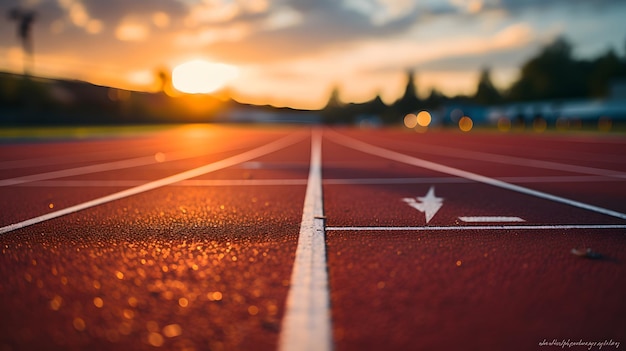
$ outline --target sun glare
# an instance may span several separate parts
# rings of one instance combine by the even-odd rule
[[[175,88],[183,93],[198,94],[204,94],[213,92],[222,88],[226,85],[238,75],[238,70],[235,66],[218,63],[214,63],[202,60],[194,60],[178,65],[172,72],[172,83]]]

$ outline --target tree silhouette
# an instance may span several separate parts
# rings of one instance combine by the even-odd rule
[[[587,88],[585,82],[585,76],[584,71],[587,69],[581,65],[572,58],[572,47],[570,43],[563,38],[559,38],[551,44],[545,47],[540,54],[523,65],[520,79],[514,83],[510,90],[509,99],[515,100],[561,99],[566,98],[583,97],[587,95]]]
[[[420,101],[417,96],[417,90],[415,81],[414,77],[415,75],[414,71],[410,70],[407,73],[407,82],[405,90],[403,96],[395,103],[395,107],[402,113],[407,113],[417,109]]]
[[[610,50],[605,54],[592,60],[577,60],[572,57],[572,47],[565,38],[560,38],[543,49],[540,54],[527,62],[522,66],[520,78],[510,88],[508,98],[512,101],[523,101],[543,99],[548,100],[554,100],[574,98],[588,98],[607,97],[610,92],[610,85],[614,80],[626,78],[626,60],[620,59],[614,50]]]
[[[445,102],[446,98],[446,96],[440,92],[440,91],[435,88],[432,88],[430,93],[429,95],[424,102],[425,107],[430,108],[434,108],[439,107]]]
[[[344,106],[339,97],[340,94],[338,86],[334,86],[332,90],[328,101],[326,105],[322,110],[322,116],[324,123],[332,124],[349,122],[350,118]]]
[[[415,74],[414,71],[410,70],[407,73],[407,83],[404,94],[403,95],[400,100],[400,101],[405,102],[413,102],[417,100],[417,93],[416,84],[414,78]]]
[[[34,49],[32,35],[32,26],[36,16],[34,11],[23,10],[19,8],[14,8],[9,11],[9,19],[17,21],[17,33],[22,45],[24,56],[24,74],[27,76],[34,65],[33,61]]]
[[[610,92],[610,86],[613,80],[626,77],[626,62],[621,60],[617,55],[614,50],[609,50],[606,54],[596,59],[592,62],[590,73],[588,79],[588,88],[590,97],[607,97]]]
[[[501,102],[502,98],[501,94],[498,90],[493,84],[490,77],[490,70],[486,68],[482,70],[479,80],[476,92],[473,98],[475,102],[480,104],[487,105],[496,104]]]
[[[386,122],[393,123],[401,119],[408,113],[414,112],[421,107],[421,102],[417,96],[417,90],[415,80],[415,73],[410,69],[407,73],[407,82],[406,87],[404,93],[401,98],[394,103],[391,108],[392,110],[387,116]]]
[[[340,107],[343,105],[339,97],[340,94],[338,86],[334,86],[332,90],[328,101],[325,107],[325,109],[335,108]]]

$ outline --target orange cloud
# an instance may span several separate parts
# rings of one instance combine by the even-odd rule
[[[103,28],[103,22],[92,17],[88,12],[83,3],[79,0],[57,0],[58,5],[66,12],[70,23],[79,28],[83,28],[88,34],[97,34],[101,32]],[[63,30],[62,22],[57,22],[53,24],[52,30],[55,32],[59,32]]]
[[[253,29],[251,25],[244,23],[234,23],[234,24],[218,26],[207,26],[201,29],[193,31],[188,31],[177,34],[175,40],[176,44],[183,47],[197,48],[217,42],[236,42],[243,39],[253,31]]]
[[[118,40],[125,41],[142,41],[148,38],[149,34],[149,28],[143,24],[135,23],[122,23],[116,28],[115,35]]]

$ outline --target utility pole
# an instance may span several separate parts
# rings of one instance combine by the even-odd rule
[[[19,8],[14,8],[9,11],[9,19],[17,21],[17,34],[22,44],[23,56],[24,75],[28,76],[31,72],[34,66],[34,58],[32,32],[32,26],[36,16],[35,12],[31,10],[23,10]]]

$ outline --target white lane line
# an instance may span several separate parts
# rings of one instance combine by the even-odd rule
[[[152,154],[164,154],[167,160],[177,158],[182,154],[190,155],[188,157],[197,157],[212,154],[219,152],[233,151],[251,146],[254,141],[246,139],[240,141],[235,145],[217,149],[213,146],[216,146],[215,137],[220,135],[220,130],[211,129],[211,131],[200,129],[185,127],[178,127],[158,132],[149,134],[157,138],[156,139],[143,142],[134,149],[139,150],[145,150],[148,155],[152,153],[147,150],[153,150]],[[56,155],[45,157],[40,157],[14,160],[0,161],[0,169],[17,169],[47,166],[60,166],[65,164],[89,161],[93,162],[99,160],[112,159],[112,156],[127,154],[127,150],[114,145],[114,148],[110,148],[104,151],[101,150],[88,152]],[[187,139],[209,139],[213,140],[212,146],[208,152],[199,152],[189,151],[190,147],[184,147],[157,151],[162,145],[164,138],[170,139],[173,132],[177,135],[181,134]],[[81,144],[70,145],[80,148]],[[97,141],[97,136],[96,139],[87,139],[93,141]]]
[[[348,185],[407,184],[454,184],[473,183],[473,180],[456,177],[430,177],[428,178],[381,178],[325,179],[321,182],[325,185]],[[169,186],[192,186],[196,187],[205,186],[265,186],[276,185],[280,186],[293,185],[306,185],[307,181],[303,179],[201,179],[197,180],[185,180]],[[128,187],[140,185],[149,181],[147,180],[45,180],[16,185],[22,187]],[[516,183],[557,183],[570,182],[574,183],[597,182],[620,182],[625,180],[598,176],[539,176],[537,177],[502,177],[494,178],[502,181]]]
[[[575,182],[621,182],[626,180],[626,179],[622,178],[618,178],[601,176],[525,176],[521,176],[517,177],[497,177],[497,179],[507,182],[516,183],[552,183]]]
[[[474,225],[462,226],[410,226],[388,227],[363,226],[363,227],[354,226],[342,227],[326,227],[326,231],[449,231],[472,230],[559,230],[582,229],[626,229],[626,225],[615,225],[593,224],[589,225],[573,224],[559,225],[501,225],[485,226],[487,225],[478,226]]]
[[[307,185],[306,179],[228,179],[224,180],[218,179],[215,180],[193,179],[191,180],[186,180],[171,184],[169,186],[213,187],[214,186],[275,186],[298,185]],[[147,183],[149,180],[52,180],[48,181],[35,182],[17,185],[21,187],[129,187],[136,186]]]
[[[327,269],[326,264],[324,217],[323,216],[323,201],[321,181],[321,132],[314,130],[312,136],[310,169],[297,248],[286,305],[286,309],[279,341],[279,351],[332,351],[331,328]]]
[[[245,152],[193,169],[131,188],[99,198],[53,212],[0,228],[0,234],[8,232],[72,213],[113,201],[165,186],[181,181],[235,165],[273,152],[294,144],[302,139],[302,135],[292,134],[273,142]]]
[[[308,164],[293,163],[287,162],[260,162],[256,161],[254,162],[247,162],[239,165],[240,168],[245,169],[303,169],[309,166]]]
[[[27,184],[32,182],[45,181],[51,179],[95,173],[143,166],[166,162],[177,161],[214,154],[218,152],[223,152],[232,151],[243,148],[250,144],[249,141],[244,144],[237,145],[236,147],[228,147],[220,149],[213,149],[209,152],[174,151],[165,153],[159,152],[151,155],[85,166],[35,174],[0,180],[0,186],[7,186]]]
[[[133,187],[147,183],[150,180],[46,180],[44,181],[36,181],[15,185],[19,187]]]
[[[388,159],[435,171],[460,177],[524,194],[556,202],[622,219],[626,219],[626,214],[558,196],[535,190],[509,183],[493,178],[451,167],[403,154],[366,143],[338,133],[334,131],[330,137],[337,143],[351,148],[360,151]]]
[[[457,177],[415,177],[411,178],[356,178],[334,179],[324,179],[322,184],[329,185],[388,184],[452,184],[473,183],[474,181],[469,179]],[[496,177],[494,178],[505,182],[518,183],[559,183],[570,182],[574,183],[597,182],[621,182],[626,181],[626,179],[615,178],[611,178],[603,176],[513,176],[511,177]]]
[[[165,154],[161,153],[157,153],[153,155],[103,163],[73,168],[30,175],[0,180],[0,186],[9,186],[32,182],[72,176],[88,174],[130,168],[155,164],[157,163],[166,162],[191,158],[198,155],[194,155],[187,153],[171,153]]]
[[[302,179],[248,179],[238,180],[188,180],[180,183],[172,184],[175,186],[196,186],[194,187],[203,186],[275,186],[298,185],[306,185],[308,180]]]
[[[71,163],[100,160],[107,158],[111,158],[112,151],[96,152],[79,154],[33,158],[29,159],[21,159],[4,161],[0,162],[0,169],[17,169],[55,165],[59,165]]]
[[[441,146],[429,145],[429,147],[418,150],[424,153],[435,155],[465,159],[471,159],[488,162],[521,166],[571,172],[576,173],[595,175],[607,177],[612,177],[622,179],[626,179],[626,173],[605,169],[568,164],[550,161],[531,159],[513,156],[495,154]]]
[[[518,222],[525,222],[525,220],[519,217],[513,216],[464,216],[462,217],[458,217],[461,221],[465,222],[476,223],[480,222],[481,223],[488,223],[486,222],[495,223]]]

